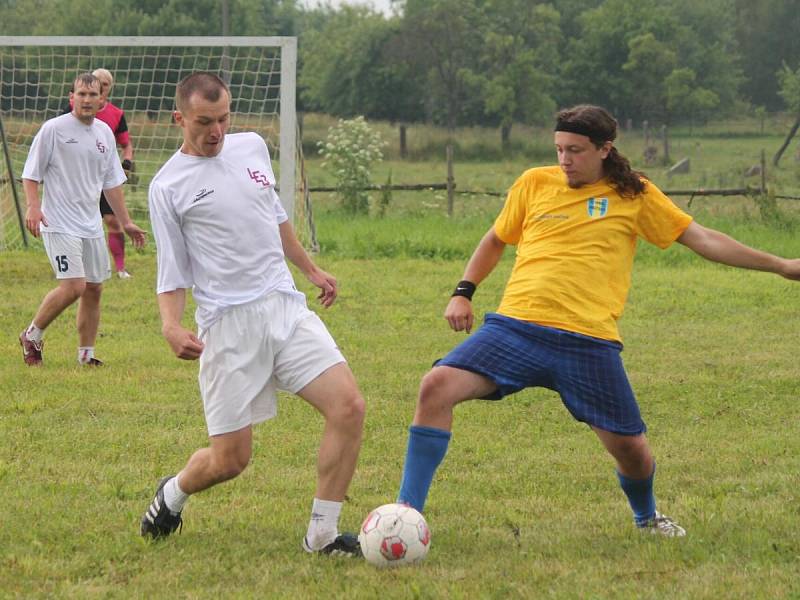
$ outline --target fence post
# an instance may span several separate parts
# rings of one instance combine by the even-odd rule
[[[446,148],[447,166],[447,213],[450,218],[453,214],[454,196],[454,182],[453,159],[453,148],[452,144],[448,144]]]
[[[28,247],[27,231],[20,200],[15,180],[12,161],[9,152],[6,135],[1,114],[0,114],[0,137],[2,140],[2,145],[9,181],[18,218],[21,235],[24,246]]]
[[[762,148],[760,162],[761,160],[761,173],[760,194],[763,196],[766,192],[766,164],[765,149]]]
[[[400,159],[407,159],[407,133],[405,124],[400,124],[399,129]]]

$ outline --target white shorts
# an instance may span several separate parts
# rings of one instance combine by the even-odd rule
[[[64,233],[42,232],[42,238],[46,252],[57,279],[85,278],[88,283],[101,283],[111,277],[111,268],[110,261],[104,238],[83,238]]]
[[[205,346],[200,358],[199,383],[209,435],[229,433],[274,417],[277,413],[277,389],[296,393],[331,367],[345,360],[325,326],[316,314],[309,310],[302,299],[278,292],[270,294],[263,299],[229,309],[199,336]]]

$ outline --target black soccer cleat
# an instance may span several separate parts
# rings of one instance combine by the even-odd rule
[[[80,366],[100,367],[104,366],[104,362],[94,357],[91,358],[84,362],[79,362]]]
[[[351,533],[341,533],[333,541],[320,550],[315,550],[311,549],[305,537],[302,545],[304,550],[309,553],[330,555],[335,556],[361,557],[362,553],[358,539],[356,535]]]
[[[143,516],[141,522],[141,534],[144,538],[149,536],[153,539],[166,537],[175,531],[182,529],[182,520],[180,512],[176,514],[169,510],[164,500],[163,486],[175,475],[170,475],[161,479],[152,502]]]

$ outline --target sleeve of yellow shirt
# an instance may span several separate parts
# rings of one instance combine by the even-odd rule
[[[642,205],[638,215],[636,226],[638,235],[647,241],[663,249],[669,247],[686,229],[694,219],[678,207],[660,190],[652,182],[647,182],[646,190],[642,201]]]
[[[506,244],[516,245],[519,241],[522,234],[524,222],[535,187],[535,179],[530,170],[517,179],[509,191],[503,209],[495,221],[494,227],[496,235]]]

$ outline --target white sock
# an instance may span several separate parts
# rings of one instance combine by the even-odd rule
[[[330,543],[334,541],[338,534],[338,522],[342,507],[342,502],[331,501],[314,498],[311,516],[306,537],[307,544],[313,550],[320,550]]]
[[[41,342],[43,338],[44,330],[39,328],[32,322],[26,331],[26,336],[29,340],[37,343]]]
[[[93,345],[88,347],[78,347],[78,364],[85,364],[89,362],[94,356],[94,349]]]
[[[168,481],[163,488],[164,496],[164,500],[167,507],[172,513],[176,514],[182,511],[183,507],[189,496],[180,488],[177,475]]]

